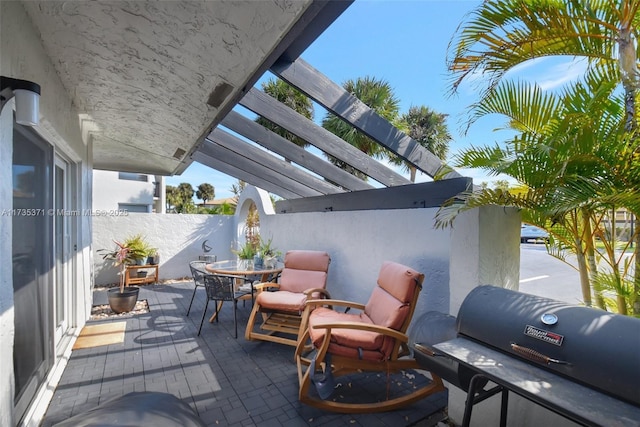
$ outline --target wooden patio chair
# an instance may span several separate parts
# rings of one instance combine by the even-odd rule
[[[337,381],[337,377],[351,374],[360,375],[364,372],[380,372],[389,381],[389,374],[411,369],[423,369],[410,354],[406,332],[412,318],[424,278],[423,274],[403,265],[386,261],[382,266],[374,289],[366,305],[340,300],[311,300],[307,302],[303,316],[301,328],[306,328],[300,337],[295,355],[298,370],[300,402],[330,411],[348,413],[362,413],[390,411],[415,402],[433,393],[444,390],[444,386],[440,378],[432,374],[432,381],[421,387],[397,397],[386,395],[387,401],[366,403],[355,403],[327,399],[334,390],[329,380]],[[304,353],[309,340],[316,354],[310,359]],[[358,313],[339,312],[330,307],[346,307]],[[311,393],[314,382],[318,393]],[[318,384],[319,380],[329,384]],[[321,386],[329,389],[322,390]],[[316,368],[322,372],[317,373]]]
[[[261,283],[254,286],[255,300],[246,328],[245,335],[246,340],[261,340],[296,346],[300,332],[301,318],[307,299],[329,298],[329,293],[325,290],[326,286],[330,256],[325,251],[293,250],[285,253],[284,268],[279,276],[278,283]],[[254,330],[258,319],[262,319],[257,330]]]

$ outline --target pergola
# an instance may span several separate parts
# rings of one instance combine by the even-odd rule
[[[303,52],[353,1],[304,0],[300,1],[263,1],[147,2],[126,1],[66,2],[25,2],[25,7],[41,35],[43,45],[51,58],[55,58],[55,70],[79,111],[82,129],[93,148],[93,168],[163,175],[181,174],[194,160],[284,198],[278,204],[279,212],[434,206],[471,186],[471,180],[451,171],[446,180],[433,185],[415,184],[253,86],[269,71],[432,178],[443,165],[439,159],[301,58]],[[233,109],[239,105],[290,131],[324,153],[336,158],[381,184],[377,188],[335,166],[323,156],[315,155],[270,131]]]

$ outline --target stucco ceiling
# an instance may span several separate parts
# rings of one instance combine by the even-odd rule
[[[82,119],[84,127],[91,130],[95,168],[169,175],[181,171],[189,161],[189,154],[230,109],[259,76],[260,70],[268,68],[277,57],[270,59],[283,45],[292,29],[304,19],[308,10],[323,2],[308,0],[264,0],[258,1],[217,0],[211,1],[28,1],[23,4],[40,34],[43,45]]]

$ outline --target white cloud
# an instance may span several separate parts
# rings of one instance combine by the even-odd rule
[[[512,79],[516,79],[523,80],[538,84],[544,90],[552,90],[568,83],[576,80],[583,76],[587,68],[587,60],[583,58],[577,58],[564,56],[562,57],[551,57],[537,58],[518,65],[509,71],[506,76]]]

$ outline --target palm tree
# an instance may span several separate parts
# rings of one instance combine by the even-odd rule
[[[314,110],[312,101],[300,91],[281,80],[277,79],[271,79],[261,85],[264,92],[308,119],[312,120],[314,115]],[[309,145],[306,141],[300,138],[294,134],[262,117],[258,117],[255,121],[264,127],[301,147],[305,147]]]
[[[197,190],[196,193],[196,197],[199,199],[203,200],[203,204],[206,204],[207,200],[213,200],[215,196],[215,191],[214,186],[208,183],[204,183],[199,185]]]
[[[450,47],[448,66],[453,73],[452,91],[456,91],[461,82],[475,74],[488,78],[488,86],[484,96],[492,90],[510,69],[531,59],[552,56],[569,56],[585,58],[593,70],[603,70],[603,77],[616,79],[624,87],[626,112],[625,127],[628,132],[636,127],[636,94],[639,82],[637,33],[640,22],[638,14],[640,2],[629,0],[594,0],[586,2],[582,0],[552,1],[500,0],[486,0],[470,16],[469,21],[461,24]],[[613,76],[607,71],[612,68],[617,71]]]
[[[564,261],[567,250],[576,255],[585,305],[592,305],[591,289],[593,289],[598,307],[615,306],[618,312],[625,314],[634,297],[630,266],[616,250],[615,235],[607,235],[603,221],[609,211],[617,206],[624,206],[634,213],[640,209],[640,163],[635,157],[639,147],[637,142],[629,138],[623,128],[624,114],[621,99],[615,95],[615,83],[603,83],[598,73],[590,73],[584,81],[566,89],[561,96],[553,93],[544,93],[536,86],[506,82],[500,84],[476,107],[473,120],[492,114],[501,114],[509,119],[510,127],[518,133],[503,145],[463,150],[456,158],[458,165],[482,168],[493,174],[505,173],[523,184],[516,190],[487,189],[463,195],[464,204],[448,204],[437,213],[438,226],[448,225],[459,212],[483,205],[498,204],[522,208],[523,220],[547,229],[553,237],[550,253]],[[603,295],[604,288],[616,292],[616,300],[608,304]],[[598,268],[597,258],[601,258],[606,267]],[[605,246],[599,250],[595,244],[596,238]]]
[[[449,143],[452,139],[446,124],[446,114],[438,113],[425,106],[411,106],[409,111],[401,116],[400,120],[408,135],[419,144],[437,156],[440,160],[445,160],[447,156],[449,148]],[[399,165],[403,165],[410,173],[410,180],[415,183],[416,173],[416,167],[390,152],[389,153],[389,160],[392,164]]]
[[[178,204],[179,200],[177,190],[177,188],[173,186],[169,185],[167,185],[165,189],[166,197],[166,208],[167,212],[168,212]]]
[[[178,213],[193,213],[195,210],[195,206],[193,200],[194,190],[190,183],[180,183],[177,188],[176,192],[177,194],[178,202],[175,207]]]
[[[356,80],[348,80],[343,83],[344,89],[357,98],[382,117],[393,123],[398,124],[399,106],[399,100],[395,95],[391,86],[387,81],[367,76]],[[334,114],[328,113],[321,123],[323,127],[366,154],[375,158],[389,158],[388,150],[384,149],[380,144],[355,128]],[[335,165],[365,180],[368,176],[332,156],[328,156],[329,160]]]
[[[526,185],[520,194],[487,191],[465,196],[465,207],[447,207],[441,212],[440,224],[448,223],[456,210],[498,202],[524,208],[523,217],[538,225],[546,226],[555,235],[558,245],[550,249],[560,256],[562,248],[571,248],[577,256],[585,303],[591,304],[590,283],[596,293],[596,303],[602,307],[605,303],[599,289],[608,285],[616,290],[618,311],[624,313],[629,301],[635,301],[633,312],[640,313],[638,251],[636,244],[636,276],[632,279],[628,276],[630,267],[615,256],[615,236],[608,240],[601,230],[604,211],[622,205],[634,213],[638,212],[640,176],[639,147],[636,132],[637,115],[635,101],[638,79],[636,50],[628,45],[634,38],[638,22],[636,2],[555,2],[485,1],[475,12],[470,20],[461,26],[449,65],[454,74],[452,89],[456,90],[461,82],[473,74],[480,73],[489,77],[488,86],[477,103],[472,105],[469,125],[479,118],[492,113],[504,114],[510,119],[509,127],[517,131],[517,136],[505,146],[468,150],[458,157],[458,165],[486,168],[494,173],[507,173]],[[589,65],[584,81],[567,89],[561,98],[525,86],[503,81],[504,74],[516,65],[531,59],[549,55],[571,55],[588,57]],[[594,237],[600,237],[605,243],[604,258],[609,264],[608,271],[598,271]],[[615,97],[621,82],[625,97]]]

